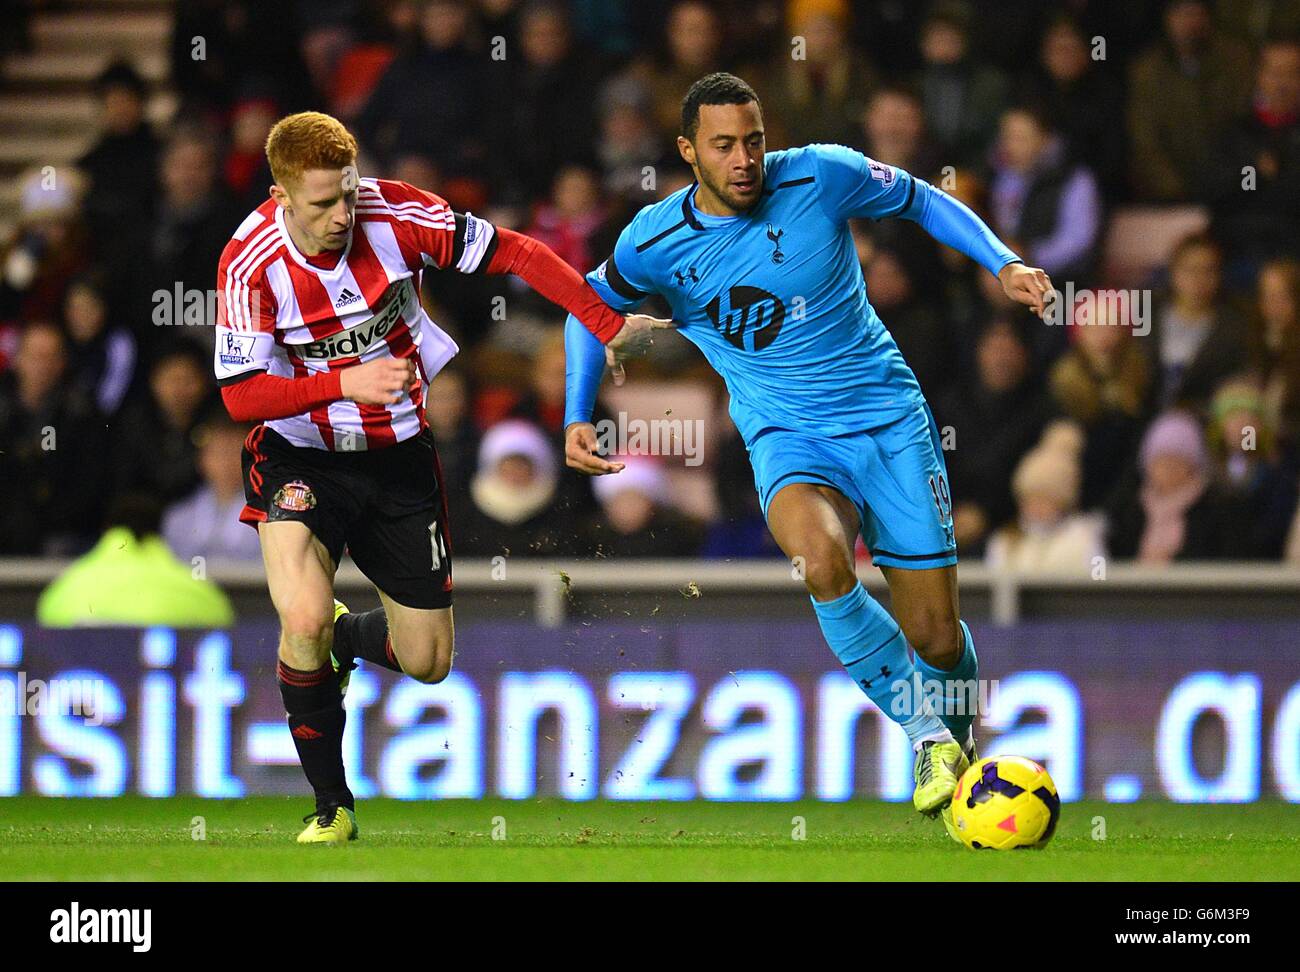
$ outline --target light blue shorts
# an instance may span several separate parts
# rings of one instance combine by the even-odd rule
[[[761,431],[748,448],[764,516],[775,493],[793,483],[811,483],[831,486],[850,499],[859,512],[863,539],[876,564],[913,570],[949,566],[957,562],[949,488],[938,429],[928,406],[923,404],[891,424],[865,432],[832,437],[777,429]]]

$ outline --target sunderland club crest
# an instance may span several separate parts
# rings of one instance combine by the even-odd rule
[[[282,486],[275,494],[273,500],[274,504],[281,509],[290,512],[303,512],[314,508],[317,502],[311,487],[298,479]]]

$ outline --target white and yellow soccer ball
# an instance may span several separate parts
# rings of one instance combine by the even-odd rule
[[[1020,756],[1000,755],[982,759],[971,765],[960,779],[951,804],[952,820],[957,835],[968,848],[1005,850],[1042,848],[1051,840],[1059,819],[1060,801],[1055,784],[1044,767],[1029,759]]]

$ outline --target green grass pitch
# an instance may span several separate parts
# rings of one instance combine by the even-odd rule
[[[412,802],[373,799],[360,805],[361,840],[346,847],[299,847],[293,842],[308,801],[274,796],[219,802],[189,798],[77,800],[22,797],[0,799],[0,880],[493,880],[1300,880],[1300,806],[1276,802],[1237,806],[1067,803],[1053,845],[1040,852],[970,852],[947,840],[940,823],[919,818],[908,805],[871,802],[774,804],[567,802],[553,800]],[[203,817],[206,839],[195,839],[196,817]],[[804,819],[805,839],[794,839],[797,816]]]

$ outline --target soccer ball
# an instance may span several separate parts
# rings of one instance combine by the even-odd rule
[[[957,835],[971,849],[1033,849],[1045,847],[1053,835],[1060,815],[1060,800],[1054,782],[1044,767],[1025,757],[1002,755],[982,759],[971,765],[960,779],[951,804],[952,821]]]

